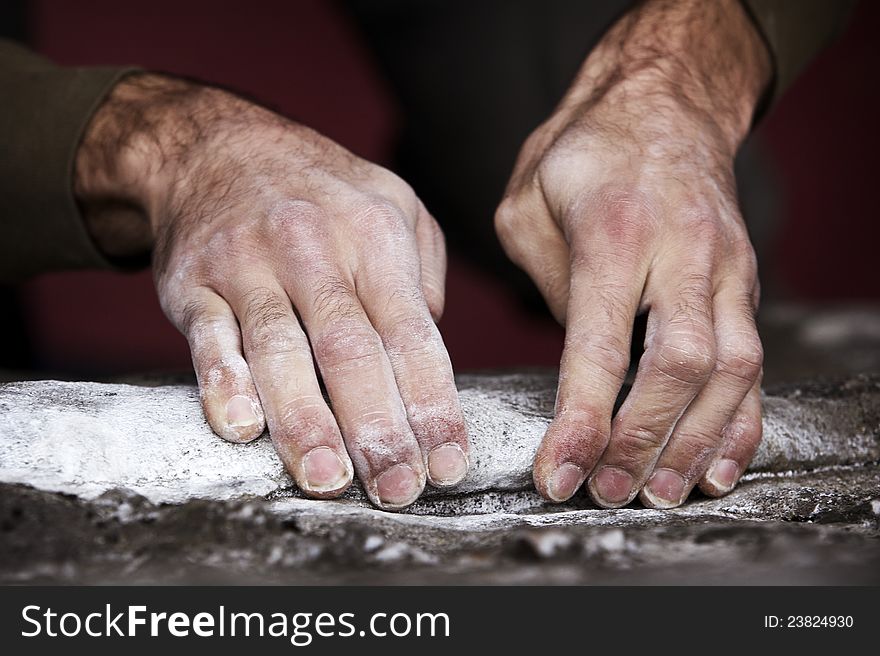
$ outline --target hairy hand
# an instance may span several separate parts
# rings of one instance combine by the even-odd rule
[[[650,507],[667,508],[681,504],[695,485],[711,495],[725,494],[733,487],[752,458],[761,436],[760,377],[763,355],[753,319],[759,296],[754,253],[736,202],[733,160],[770,73],[766,49],[737,0],[707,1],[645,2],[615,25],[592,53],[554,115],[534,132],[523,147],[505,197],[496,214],[496,228],[508,255],[531,275],[566,332],[555,417],[535,458],[534,480],[540,493],[556,502],[570,498],[586,479],[594,500],[605,508],[626,505],[637,495]],[[628,368],[633,319],[639,312],[649,312],[645,348],[631,392],[613,420],[611,412]]]
[[[156,285],[164,311],[188,339],[208,421],[216,433],[233,442],[246,442],[262,434],[265,424],[285,466],[305,494],[320,498],[338,496],[348,487],[356,470],[371,500],[384,509],[399,509],[415,501],[427,480],[439,486],[456,484],[467,474],[467,437],[448,356],[434,321],[442,311],[446,251],[440,229],[407,184],[389,171],[360,159],[319,134],[226,92],[160,76],[139,75],[120,82],[92,121],[77,157],[75,188],[96,241],[109,255],[125,255],[152,242]],[[327,407],[319,379],[323,382],[333,407]]]

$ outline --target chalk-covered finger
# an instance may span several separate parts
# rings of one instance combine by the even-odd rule
[[[274,278],[267,274],[255,277],[256,283],[245,289],[231,292],[233,306],[240,322],[245,355],[265,410],[271,438],[279,455],[288,471],[305,494],[319,498],[338,496],[350,485],[353,475],[353,468],[335,420],[321,393],[315,372],[308,341],[292,309],[290,300]]]
[[[649,317],[646,350],[640,362],[635,381],[629,395],[614,420],[609,444],[588,483],[595,502],[605,507],[620,507],[630,502],[646,482],[679,419],[710,377],[715,365],[715,340],[713,322],[711,277],[700,270],[689,272],[686,265],[668,260],[660,270],[652,272],[658,282]]]
[[[723,431],[760,374],[763,356],[753,316],[754,312],[750,295],[738,292],[736,283],[731,281],[722,285],[715,297],[714,311],[717,354],[715,369],[706,385],[678,422],[656,465],[653,473],[640,495],[643,502],[650,507],[671,508],[682,503],[716,457],[723,440]]]
[[[728,493],[734,488],[752,460],[762,439],[762,409],[759,377],[724,430],[722,447],[700,482],[699,487],[706,494],[717,497]]]
[[[400,509],[415,501],[425,486],[426,474],[420,449],[410,428],[391,365],[380,338],[363,309],[350,282],[340,275],[295,283],[299,291],[295,299],[310,339],[313,352],[351,459],[369,497],[377,506],[391,510]]]
[[[234,313],[224,299],[208,288],[201,288],[194,291],[191,298],[181,305],[180,315],[171,317],[187,338],[199,386],[201,402],[207,419],[215,433],[232,442],[248,442],[261,435],[265,427],[264,413],[249,369],[242,353],[241,337]]]
[[[360,300],[381,340],[395,376],[397,388],[404,405],[409,425],[421,448],[428,478],[434,486],[449,486],[457,484],[465,477],[468,467],[468,444],[466,428],[455,385],[451,363],[438,329],[433,320],[419,282],[421,266],[415,235],[409,228],[406,217],[389,210],[379,219],[387,224],[374,239],[370,262],[361,261],[357,276]]]
[[[549,500],[564,501],[575,493],[590,472],[608,444],[613,408],[628,368],[633,320],[637,312],[648,263],[647,249],[648,237],[644,222],[629,214],[629,208],[608,205],[594,223],[601,227],[572,240],[570,293],[566,311],[566,333],[554,418],[536,454],[533,476],[538,491]],[[626,229],[608,229],[621,221],[627,225]]]

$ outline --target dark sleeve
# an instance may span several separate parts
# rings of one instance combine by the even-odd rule
[[[0,160],[0,282],[12,282],[46,270],[108,266],[89,236],[73,196],[72,175],[76,149],[92,114],[115,83],[132,69],[106,68],[62,68],[12,42],[0,40],[0,142],[2,149]]]
[[[769,47],[774,63],[775,74],[773,85],[768,94],[768,100],[775,101],[791,84],[798,75],[821,49],[842,33],[856,0],[743,0],[745,6],[757,25]]]

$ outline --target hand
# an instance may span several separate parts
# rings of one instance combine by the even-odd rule
[[[559,108],[525,143],[496,218],[496,229],[508,255],[530,274],[566,331],[555,417],[536,455],[533,480],[541,494],[557,502],[571,497],[587,478],[593,500],[605,507],[621,507],[638,495],[647,506],[658,508],[678,507],[696,485],[712,496],[731,490],[753,456],[761,437],[760,378],[763,354],[753,318],[759,295],[754,253],[737,206],[733,168],[735,152],[749,127],[754,109],[771,72],[765,47],[737,1],[685,2],[646,2],[617,23],[589,56]],[[645,348],[631,392],[612,421],[612,409],[627,372],[634,316],[649,311]]]
[[[450,362],[434,320],[442,313],[446,252],[442,232],[408,185],[389,171],[358,158],[325,137],[226,92],[146,73],[120,82],[93,119],[77,155],[75,189],[96,242],[110,256],[124,256],[152,245],[156,285],[165,313],[188,338],[207,420],[218,435],[237,443],[258,438],[266,424],[279,456],[303,493],[316,498],[336,497],[349,486],[354,468],[372,502],[385,509],[399,509],[415,501],[428,479],[434,486],[454,485],[466,475],[468,443]],[[332,404],[332,413],[323,397],[316,366]]]

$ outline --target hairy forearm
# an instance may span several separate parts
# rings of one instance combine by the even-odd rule
[[[738,0],[650,0],[637,6],[614,25],[589,56],[561,107],[575,109],[606,95],[617,95],[621,101],[639,99],[643,106],[650,106],[652,98],[660,104],[675,103],[677,111],[712,117],[733,152],[748,132],[754,110],[772,76],[770,56],[762,39]]]
[[[148,186],[150,157],[141,144],[155,129],[159,114],[156,110],[156,99],[168,94],[173,87],[179,94],[184,86],[171,79],[149,74],[133,74],[116,85],[91,120],[77,151],[73,183],[74,192],[88,229],[99,248],[107,255],[113,257],[132,256],[151,250],[153,237],[148,214]]]
[[[155,242],[172,196],[189,182],[201,147],[207,141],[220,138],[224,125],[242,120],[243,115],[269,112],[222,90],[159,74],[141,73],[128,76],[117,84],[91,120],[77,153],[73,180],[74,192],[91,235],[101,250],[110,257],[128,257],[149,251]]]

